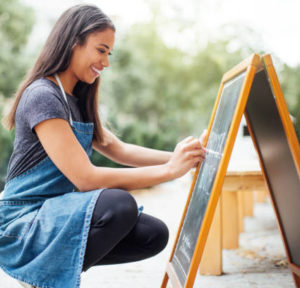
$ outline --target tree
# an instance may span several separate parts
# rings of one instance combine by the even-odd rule
[[[279,73],[280,84],[281,84],[285,99],[286,99],[290,114],[293,116],[293,120],[297,135],[300,142],[300,89],[299,85],[300,73],[300,67],[299,65],[295,67],[291,67],[286,64],[282,64]]]
[[[23,77],[28,66],[29,59],[24,56],[25,46],[34,23],[34,16],[32,8],[20,3],[18,0],[9,0],[11,1],[0,0],[0,39],[1,43],[0,64],[0,93],[5,97],[11,97],[15,91],[18,85]]]
[[[12,97],[25,73],[31,59],[24,57],[25,46],[34,23],[34,18],[33,9],[21,3],[17,0],[9,0],[11,1],[0,0],[0,40],[1,44],[0,63],[0,117],[2,118],[2,113],[5,100]],[[14,134],[13,132],[8,132],[0,123],[0,190],[3,189],[5,176],[10,155],[12,151]]]
[[[6,130],[1,126],[0,127],[0,152],[1,150],[0,159],[0,193],[3,188],[4,188],[5,178],[7,171],[8,162],[13,149],[13,146],[14,132],[11,133]],[[2,117],[2,109],[0,105],[0,117]]]

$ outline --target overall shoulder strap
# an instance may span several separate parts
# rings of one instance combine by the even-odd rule
[[[54,76],[60,88],[66,102],[69,110],[69,116],[70,124],[73,125],[73,121],[72,119],[70,107],[68,101],[63,87],[59,77],[57,74],[54,74]]]

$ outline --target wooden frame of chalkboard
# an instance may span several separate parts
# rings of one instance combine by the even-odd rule
[[[300,176],[300,151],[299,144],[296,133],[291,120],[286,102],[285,102],[283,93],[272,61],[272,57],[268,54],[263,56],[263,60],[265,68],[268,74],[269,81],[270,81],[273,92],[282,123],[286,134],[287,140],[289,144],[291,152],[293,156],[298,173]]]
[[[168,263],[161,287],[165,288],[169,279],[174,287],[192,287],[205,245],[215,210],[220,194],[232,150],[242,116],[244,112],[252,83],[256,72],[263,69],[259,54],[254,54],[223,75],[218,94],[208,128],[208,136],[204,144],[208,149],[215,148],[216,152],[207,154],[203,164],[198,166],[193,180],[176,237],[170,259]],[[210,187],[203,194],[205,198],[200,204],[205,204],[204,207],[198,209],[199,213],[193,219],[193,198],[197,197],[200,192],[208,188],[203,186],[202,175],[210,176]],[[223,125],[222,118],[226,110],[230,110],[230,117],[226,117],[226,127],[222,127],[227,131],[217,136],[218,133],[214,133],[217,128],[217,124]],[[194,225],[190,225],[189,232],[185,234],[185,227],[188,227],[188,223],[189,219],[196,220],[199,228]],[[214,146],[214,139],[219,136],[222,137],[221,141],[221,145]],[[214,172],[212,177],[208,174],[211,167]],[[189,238],[192,233],[194,238]]]
[[[253,142],[258,153],[261,169],[270,194],[271,201],[274,209],[284,245],[290,268],[296,287],[300,287],[300,245],[298,244],[300,240],[299,218],[300,188],[300,147],[288,110],[270,55],[266,55],[262,57],[264,65],[264,71],[256,75],[251,90],[245,113],[246,122]],[[268,116],[261,117],[262,113]]]

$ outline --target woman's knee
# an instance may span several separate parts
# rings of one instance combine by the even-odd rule
[[[138,212],[138,207],[136,201],[132,195],[128,192],[124,190],[120,189],[105,189],[103,192],[107,194],[105,195],[109,195],[110,201],[110,206],[109,208],[114,219],[118,219],[127,221],[131,222],[135,222],[137,220]]]
[[[158,219],[159,223],[156,227],[156,234],[155,232],[156,238],[156,247],[155,252],[158,253],[162,251],[167,245],[169,238],[169,231],[167,225],[162,221]]]
[[[147,230],[148,238],[144,245],[145,245],[144,248],[148,250],[151,255],[149,256],[153,256],[157,254],[163,250],[166,246],[168,242],[169,238],[169,231],[167,226],[164,222],[157,218],[152,216],[148,215],[142,213],[140,216],[141,217],[141,221],[144,225],[145,227],[148,226]]]

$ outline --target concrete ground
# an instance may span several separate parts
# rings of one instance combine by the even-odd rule
[[[240,235],[240,248],[236,250],[224,250],[223,255],[223,264],[224,276],[197,276],[194,287],[233,288],[237,287],[283,288],[295,287],[290,271],[286,266],[286,260],[283,246],[277,225],[274,212],[268,200],[266,203],[256,203],[254,209],[254,217],[245,217],[245,232]],[[162,184],[147,190],[140,190],[133,193],[139,205],[144,205],[144,212],[160,218],[169,226],[170,238],[167,248],[158,255],[150,259],[138,262],[118,265],[95,267],[82,274],[81,288],[121,288],[151,288],[160,286],[172,248],[189,190],[191,178],[189,174],[177,180]],[[0,269],[0,288],[16,288],[21,287],[15,280],[6,275]]]

